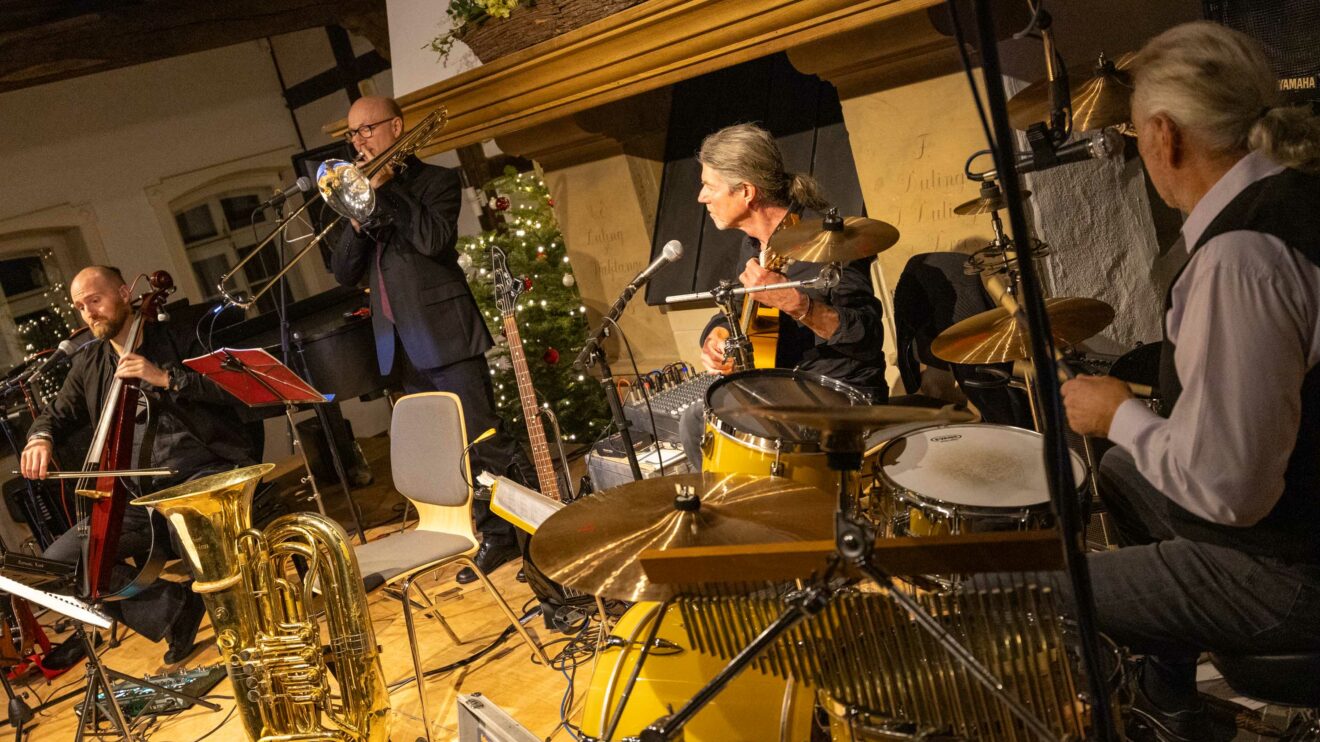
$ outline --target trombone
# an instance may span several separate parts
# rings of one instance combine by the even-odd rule
[[[256,292],[245,298],[230,291],[226,286],[234,276],[280,234],[314,202],[309,198],[295,211],[276,225],[275,229],[219,280],[217,288],[226,303],[248,310],[306,255],[315,247],[347,216],[364,223],[375,209],[375,194],[369,182],[385,166],[399,167],[403,160],[425,146],[447,123],[447,110],[441,107],[432,112],[379,156],[360,168],[344,160],[330,159],[320,165],[317,175],[317,191],[324,202],[340,215],[325,227]]]

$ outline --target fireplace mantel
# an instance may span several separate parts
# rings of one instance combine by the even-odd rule
[[[650,0],[596,22],[421,89],[399,99],[409,126],[438,106],[448,108],[449,123],[421,154],[433,154],[505,135],[739,63],[893,19],[944,4],[938,0]],[[346,126],[342,120],[327,128],[340,134]]]

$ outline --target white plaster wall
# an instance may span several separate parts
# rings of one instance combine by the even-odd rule
[[[430,47],[431,40],[453,28],[446,11],[449,4],[432,0],[388,0],[387,7],[391,52],[391,62],[395,95],[401,96],[478,66],[480,62],[465,43],[457,42],[447,57],[442,60]]]

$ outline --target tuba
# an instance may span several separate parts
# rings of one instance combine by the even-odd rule
[[[250,527],[251,500],[258,482],[274,465],[264,464],[204,477],[134,500],[132,504],[154,508],[174,525],[194,579],[193,590],[202,596],[216,632],[217,643],[234,689],[236,705],[249,739],[265,742],[385,742],[389,737],[389,701],[363,585],[349,537],[339,525],[318,514],[296,513],[279,517],[262,532]],[[322,594],[340,700],[331,703],[331,688],[318,621],[309,617],[313,589]],[[291,575],[288,562],[295,557],[307,568],[301,580]]]

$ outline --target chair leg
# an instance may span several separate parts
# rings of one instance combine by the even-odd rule
[[[465,640],[460,639],[447,621],[443,616],[439,608],[436,604],[429,596],[423,587],[419,585],[416,589],[428,606],[428,613],[434,617],[439,623],[445,632],[454,643],[458,645],[465,645]]]
[[[542,647],[535,642],[504,599],[485,574],[470,557],[459,557],[456,561],[470,567],[479,578],[486,589],[506,616],[515,630],[519,633],[521,637],[535,652],[549,668],[550,662]]]
[[[424,729],[426,741],[431,742],[431,732],[425,686],[425,675],[423,670],[418,646],[410,592],[413,580],[409,578],[402,583],[404,617],[412,658]]]

